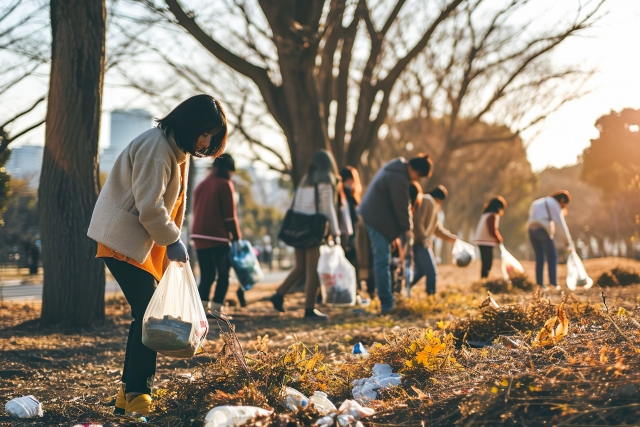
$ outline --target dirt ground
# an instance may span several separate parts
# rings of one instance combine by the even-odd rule
[[[107,303],[107,320],[104,326],[89,330],[76,330],[44,327],[38,323],[39,304],[0,303],[0,401],[2,405],[11,398],[26,395],[35,395],[43,404],[45,417],[38,421],[43,425],[73,425],[77,421],[93,420],[105,425],[125,425],[127,420],[110,417],[113,400],[119,384],[128,327],[130,320],[126,301],[114,298]],[[422,282],[413,289],[411,301],[401,300],[395,313],[384,316],[376,315],[375,302],[370,308],[322,309],[332,316],[328,322],[319,324],[302,320],[302,292],[288,295],[285,302],[286,314],[277,314],[265,299],[278,284],[259,284],[246,295],[250,305],[244,309],[229,306],[229,313],[241,344],[246,352],[255,352],[258,337],[269,336],[268,349],[274,351],[286,349],[296,342],[302,342],[310,348],[318,344],[318,350],[326,356],[325,363],[342,359],[351,352],[354,344],[361,342],[367,346],[388,340],[388,335],[416,328],[436,327],[438,321],[454,321],[478,315],[481,302],[486,298],[486,293],[473,284],[478,281],[480,266],[476,262],[465,269],[449,265],[439,266],[438,292],[435,298],[428,299]],[[545,295],[550,304],[557,304],[564,299],[601,304],[605,294],[607,307],[623,308],[630,312],[640,308],[640,284],[621,288],[602,289],[596,286],[589,290],[555,292]],[[188,360],[178,360],[159,355],[155,386],[166,387],[214,358],[222,350],[223,344],[217,326],[212,323],[205,349],[207,354]],[[585,267],[593,279],[617,266],[640,270],[640,262],[626,259],[604,258],[585,261]],[[500,305],[526,301],[531,295],[521,292],[493,296]],[[0,425],[35,425],[33,421],[14,421],[0,408]],[[533,262],[523,262],[526,272],[530,277],[534,277]],[[560,266],[559,277],[565,277],[566,267]],[[500,270],[494,267],[493,274],[497,276]]]

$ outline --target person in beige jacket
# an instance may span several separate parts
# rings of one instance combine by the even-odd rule
[[[188,262],[187,250],[180,238],[185,209],[189,156],[204,157],[218,157],[225,148],[228,131],[225,113],[218,101],[203,93],[185,100],[166,116],[158,121],[158,126],[143,133],[132,141],[119,156],[114,165],[96,203],[87,235],[98,243],[97,257],[102,258],[122,290],[130,306],[133,319],[130,327],[121,379],[122,383],[116,399],[114,414],[148,415],[151,403],[150,389],[156,370],[156,352],[142,344],[142,319],[156,287],[170,261]]]
[[[443,185],[439,185],[426,194],[420,196],[420,190],[410,186],[410,196],[422,197],[421,202],[414,213],[413,218],[414,242],[413,250],[414,254],[415,272],[413,281],[408,288],[410,290],[411,286],[415,285],[423,276],[426,276],[426,290],[428,295],[434,295],[436,290],[437,270],[436,260],[433,251],[433,238],[434,236],[448,242],[454,242],[458,238],[444,227],[438,219],[438,215],[441,209],[441,205],[448,196],[448,191]],[[413,185],[419,185],[415,182]]]

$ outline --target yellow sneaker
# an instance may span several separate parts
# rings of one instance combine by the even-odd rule
[[[130,416],[135,415],[144,416],[149,415],[151,411],[151,407],[152,399],[149,394],[140,394],[130,399],[128,397],[126,406],[125,415]]]
[[[124,390],[125,388],[125,384],[122,384],[118,391],[116,398],[114,412],[115,415],[124,415],[125,413],[127,402],[125,396]]]

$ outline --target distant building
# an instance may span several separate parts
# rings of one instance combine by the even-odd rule
[[[111,119],[110,134],[111,134],[109,147],[100,155],[100,168],[101,172],[110,172],[117,158],[124,149],[133,139],[153,126],[153,117],[150,112],[143,109],[131,109],[127,110],[114,110],[110,115]]]
[[[5,166],[5,170],[14,178],[26,180],[29,186],[33,188],[37,188],[39,184],[40,173],[42,167],[43,149],[43,145],[25,145],[11,149],[11,155]]]

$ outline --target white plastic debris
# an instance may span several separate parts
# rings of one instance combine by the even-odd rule
[[[390,365],[386,364],[376,364],[373,369],[373,376],[369,378],[355,380],[353,383],[352,395],[357,401],[365,403],[378,398],[378,391],[382,389],[398,386],[400,385],[402,379],[402,375],[393,373]]]
[[[6,403],[5,408],[9,415],[16,418],[22,418],[43,417],[43,410],[41,404],[34,396],[30,395],[10,400]]]
[[[303,394],[297,390],[290,387],[285,387],[285,395],[286,395],[284,403],[286,407],[293,411],[308,408],[309,399]]]
[[[261,408],[252,406],[221,406],[213,408],[207,415],[206,414],[204,427],[232,427],[241,426],[251,419],[258,417],[267,416],[271,414],[271,412]]]
[[[362,427],[361,419],[372,415],[376,412],[372,409],[363,407],[357,402],[353,400],[345,400],[337,412],[321,418],[316,421],[315,425],[318,427],[330,427],[334,426],[345,427]]]
[[[315,391],[313,395],[309,398],[309,402],[314,404],[316,408],[321,415],[326,415],[337,411],[337,409],[333,403],[329,400],[327,394],[323,392],[319,391]]]

